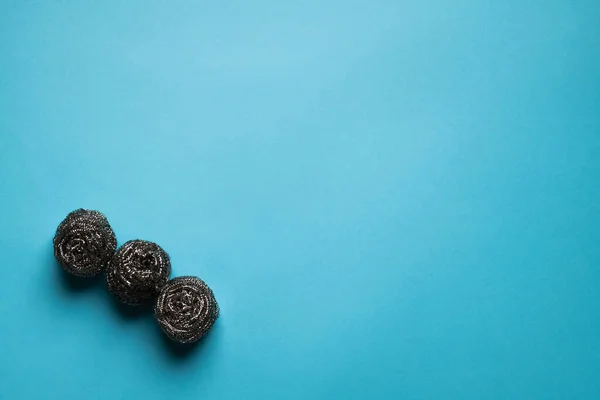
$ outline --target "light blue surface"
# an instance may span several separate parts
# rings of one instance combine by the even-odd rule
[[[2,277],[0,296],[0,399],[600,399],[600,7],[597,1],[250,1],[218,2],[165,1],[1,1],[0,5],[0,254]],[[52,258],[51,241],[55,227],[68,212],[81,206],[106,213],[121,242],[138,237],[159,242],[171,255],[175,275],[194,274],[206,280],[215,292],[223,311],[213,333],[192,352],[183,354],[167,344],[150,316],[115,308],[101,281],[85,284],[64,280]]]

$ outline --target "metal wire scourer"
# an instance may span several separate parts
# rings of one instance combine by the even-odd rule
[[[171,264],[168,254],[157,244],[149,241],[139,240],[133,240],[125,243],[119,248],[110,261],[107,271],[107,280],[109,291],[121,302],[131,305],[137,305],[148,302],[156,296],[161,288],[168,281],[171,271]]]
[[[91,277],[104,270],[115,251],[117,246],[116,236],[106,218],[102,213],[93,210],[79,209],[68,214],[58,227],[53,240],[55,258],[65,271],[80,277]]]
[[[212,291],[201,278],[188,276],[174,278],[162,287],[155,305],[155,317],[162,330],[170,339],[182,343],[192,343],[197,341],[207,333],[215,322],[219,315],[219,307]]]

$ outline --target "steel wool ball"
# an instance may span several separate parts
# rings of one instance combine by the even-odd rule
[[[138,305],[153,300],[164,284],[168,281],[171,271],[171,264],[168,254],[157,244],[149,241],[139,240],[133,240],[125,243],[119,248],[110,261],[107,271],[107,281],[109,290],[119,301],[131,305]]]
[[[116,236],[106,218],[102,213],[93,210],[79,209],[68,214],[58,227],[53,240],[55,258],[64,270],[77,276],[86,277],[94,276],[105,269],[117,246]]]
[[[190,276],[173,278],[160,290],[155,306],[155,316],[160,327],[169,338],[180,343],[193,343],[202,338],[212,327],[219,315],[219,307],[212,291],[202,279]]]

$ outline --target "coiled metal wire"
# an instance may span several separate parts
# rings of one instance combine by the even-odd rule
[[[68,214],[58,227],[53,240],[55,258],[64,270],[77,276],[86,277],[94,276],[105,269],[117,246],[116,236],[104,214],[94,210],[78,209]]]
[[[171,271],[171,264],[168,254],[157,244],[149,241],[139,240],[133,240],[127,242],[120,247],[110,261],[107,271],[107,281],[110,292],[121,302],[131,305],[137,305],[147,302],[155,297],[161,288],[168,281]]]
[[[212,291],[202,279],[190,276],[173,278],[161,289],[155,305],[155,315],[159,325],[165,334],[173,340],[182,343],[193,343],[202,338],[212,327],[219,315],[219,307]]]

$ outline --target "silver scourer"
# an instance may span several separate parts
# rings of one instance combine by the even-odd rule
[[[159,325],[163,331],[170,339],[182,343],[193,343],[202,338],[212,327],[219,315],[219,307],[212,291],[202,279],[190,276],[176,277],[169,281],[161,289],[155,305],[155,315]]]
[[[168,254],[157,244],[149,241],[139,240],[133,240],[125,243],[119,248],[110,261],[107,271],[107,281],[110,292],[121,302],[131,305],[138,305],[152,300],[169,278],[171,271],[171,264]]]
[[[98,211],[79,209],[68,214],[58,227],[53,240],[55,258],[64,270],[77,276],[86,277],[91,277],[104,270],[117,247],[116,237],[106,217]]]

